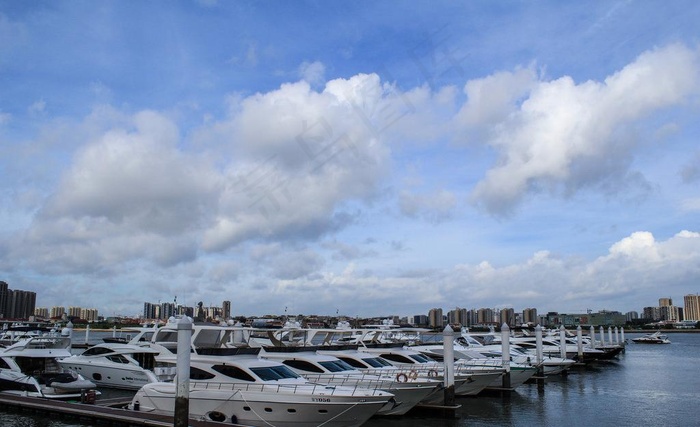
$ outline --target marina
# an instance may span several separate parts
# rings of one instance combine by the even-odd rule
[[[686,333],[674,333],[671,345],[653,346],[637,344],[633,340],[645,334],[627,333],[627,350],[611,360],[573,365],[566,375],[548,375],[541,381],[533,380],[519,386],[512,391],[487,390],[475,396],[456,398],[457,407],[453,418],[443,418],[434,411],[425,408],[417,408],[399,417],[373,417],[362,426],[420,426],[541,425],[581,425],[617,423],[625,425],[632,419],[641,425],[687,425],[694,416],[692,409],[686,403],[700,398],[694,386],[700,379],[700,374],[689,368],[696,360],[696,355],[700,347],[700,334]],[[2,413],[0,419],[17,420],[15,424],[36,418],[46,419],[46,414],[51,414],[52,421],[40,425],[52,427],[94,425],[97,419],[102,423],[116,423],[113,425],[141,425],[143,414],[136,414],[132,411],[106,407],[109,403],[130,401],[133,391],[105,389],[95,405],[59,402],[48,402],[44,399],[31,399],[32,404],[14,403],[10,399],[23,399],[12,395],[0,401]],[[172,418],[152,415],[147,425],[172,425]],[[655,402],[664,404],[665,414],[653,413],[646,407]],[[93,332],[90,341],[95,344],[109,334],[105,332]],[[197,419],[192,419],[190,425],[222,425],[215,423],[196,424]],[[271,425],[286,425],[279,420]],[[81,341],[79,334],[74,340]]]

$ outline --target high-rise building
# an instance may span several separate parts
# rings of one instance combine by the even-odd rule
[[[432,328],[440,328],[444,327],[442,308],[434,308],[429,310],[428,316],[429,320],[429,326]]]
[[[537,309],[535,308],[527,308],[523,310],[523,324],[537,325],[539,322],[538,318]]]
[[[47,319],[49,316],[49,309],[44,307],[39,307],[34,309],[34,316],[38,318]]]
[[[478,324],[486,325],[494,323],[495,319],[494,310],[487,308],[479,308],[477,314],[477,318]]]
[[[76,307],[70,306],[72,307],[68,307],[68,311],[67,314],[69,318],[80,318],[81,312],[81,307]]]
[[[700,321],[700,295],[696,294],[690,294],[685,296],[684,297],[684,311],[683,316],[684,320],[689,320]]]
[[[466,321],[465,317],[466,311],[458,307],[457,306],[454,310],[450,310],[447,315],[448,323],[452,325],[466,325]]]
[[[144,303],[143,315],[144,319],[156,319],[156,305],[148,302]]]
[[[664,307],[673,306],[673,303],[671,298],[670,297],[668,298],[660,298],[659,301],[659,307]]]
[[[510,327],[514,327],[515,325],[515,314],[514,309],[510,308],[505,308],[500,310],[500,322],[501,324],[505,323],[506,324]]]
[[[50,317],[53,318],[62,318],[65,314],[65,308],[63,307],[55,306],[50,309]]]
[[[98,310],[93,308],[92,309],[88,308],[81,308],[80,317],[81,319],[86,320],[90,322],[93,322],[98,320]]]
[[[224,300],[222,304],[222,317],[225,319],[230,319],[231,317],[231,302],[227,300]]]

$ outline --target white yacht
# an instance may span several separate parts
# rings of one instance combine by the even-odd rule
[[[436,380],[419,379],[407,370],[405,374],[394,371],[388,374],[377,371],[366,373],[359,370],[333,355],[316,352],[319,347],[274,347],[262,349],[260,357],[270,360],[274,360],[287,366],[297,373],[314,382],[326,384],[333,386],[349,386],[383,390],[394,395],[396,403],[393,407],[384,407],[376,415],[403,415],[435,391],[439,384]]]
[[[658,331],[651,334],[648,334],[641,337],[633,338],[632,341],[636,343],[647,344],[670,344],[671,342],[666,335],[660,334],[662,333]]]
[[[95,382],[98,386],[103,387],[137,390],[145,384],[160,381],[154,372],[156,367],[155,356],[159,351],[150,348],[131,344],[109,343],[102,343],[91,347],[79,355],[73,355],[57,361],[63,368],[72,370]]]
[[[189,402],[190,416],[220,422],[237,423],[250,426],[268,427],[272,425],[290,425],[302,427],[326,426],[331,427],[360,426],[384,406],[394,406],[394,397],[391,393],[358,387],[331,386],[311,383],[280,363],[258,358],[256,354],[238,355],[228,358],[217,356],[204,356],[193,354],[191,358]],[[158,382],[144,385],[132,399],[129,409],[169,415],[173,414],[177,383]]]
[[[421,375],[427,375],[442,380],[444,371],[443,364],[417,351],[397,345],[378,345],[361,347],[358,349],[379,356],[397,367],[416,371]],[[460,396],[470,396],[478,394],[491,384],[501,379],[505,369],[498,366],[485,366],[468,369],[455,363],[455,395]]]
[[[70,356],[70,338],[57,336],[39,336],[22,340],[0,351],[0,391],[8,393],[55,399],[69,399],[80,398],[85,391],[96,389],[96,385],[75,372],[62,369],[57,360]]]

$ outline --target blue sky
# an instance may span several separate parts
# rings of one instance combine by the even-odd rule
[[[700,292],[700,125],[697,120],[700,109],[700,6],[695,2],[368,2],[216,2],[0,2],[0,278],[13,288],[37,291],[37,305],[95,307],[104,315],[141,313],[143,302],[172,301],[217,305],[231,299],[235,314],[310,313],[358,316],[425,314],[429,308],[537,308],[541,311],[640,310],[670,296],[681,306],[683,295]]]

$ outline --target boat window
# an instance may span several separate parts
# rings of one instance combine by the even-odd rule
[[[341,372],[351,370],[355,370],[346,363],[340,360],[336,361],[322,361],[318,363],[331,372]]]
[[[401,363],[408,363],[412,364],[416,362],[402,355],[389,353],[386,353],[381,355],[381,357],[390,361]]]
[[[365,369],[369,367],[367,364],[355,359],[348,357],[339,357],[339,359],[345,362],[351,366],[355,368]],[[380,366],[371,365],[374,367],[378,367]]]
[[[190,379],[195,380],[208,380],[214,378],[215,376],[214,374],[210,373],[195,367],[190,367]]]
[[[410,357],[420,363],[427,363],[434,362],[434,360],[427,356],[422,354],[413,354],[408,357]]]
[[[265,381],[295,378],[299,378],[299,376],[287,367],[283,365],[276,366],[262,367],[255,368],[251,368],[251,371],[263,380]]]
[[[212,369],[226,376],[231,378],[249,382],[254,382],[255,380],[252,376],[240,368],[235,366],[227,365],[214,365]]]
[[[92,356],[105,354],[114,352],[114,350],[108,348],[102,347],[91,347],[81,354],[87,356]]]
[[[378,357],[374,357],[376,358],[363,359],[364,362],[372,366],[372,367],[379,368],[388,366],[392,366],[390,363],[385,360]]]
[[[292,360],[286,360],[282,363],[292,368],[307,372],[316,373],[323,373],[324,371],[320,368],[316,366],[309,362],[301,360],[296,360],[290,359]]]
[[[117,363],[128,364],[129,360],[124,357],[123,355],[119,354],[115,354],[107,356],[106,357],[107,359],[113,362]]]

